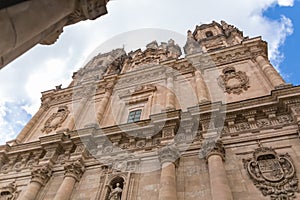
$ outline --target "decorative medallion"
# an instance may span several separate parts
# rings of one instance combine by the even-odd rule
[[[222,72],[224,73],[218,77],[217,80],[220,87],[224,89],[224,91],[228,93],[229,94],[240,94],[244,91],[245,91],[250,87],[249,84],[249,78],[246,74],[245,72],[239,71],[235,71],[237,70],[233,67],[226,67]]]
[[[261,147],[256,149],[253,155],[252,159],[243,160],[246,169],[250,177],[257,188],[261,190],[262,194],[265,196],[270,196],[272,200],[290,200],[295,198],[295,192],[299,192],[298,185],[298,180],[296,176],[295,168],[292,162],[291,157],[287,154],[279,155],[271,148]]]
[[[50,133],[50,132],[55,130],[60,127],[61,127],[62,124],[66,119],[70,112],[67,106],[60,106],[57,112],[52,114],[47,120],[44,125],[44,127],[41,131],[43,132]]]

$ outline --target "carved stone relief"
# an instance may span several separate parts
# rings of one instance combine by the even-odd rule
[[[79,181],[85,170],[85,167],[83,162],[82,159],[77,159],[79,160],[71,161],[67,162],[64,166],[65,174],[65,176],[69,176],[74,178],[78,181]]]
[[[224,126],[222,133],[222,135],[227,135],[231,133],[253,130],[259,128],[259,129],[263,129],[268,128],[274,126],[269,118],[264,118],[256,120],[253,117],[253,121],[244,122],[238,123],[231,123],[226,126]],[[294,122],[293,118],[289,115],[279,115],[274,118],[275,123],[280,126],[285,126],[293,123]]]
[[[33,182],[37,182],[41,184],[41,185],[45,185],[48,181],[50,178],[52,174],[52,169],[49,164],[44,164],[46,165],[37,166],[33,167],[33,168],[31,172],[31,181]]]
[[[60,127],[61,127],[62,124],[66,119],[70,112],[67,106],[60,106],[57,112],[52,114],[47,120],[44,125],[43,129],[41,131],[43,132],[50,133],[50,132],[55,130]]]
[[[0,200],[13,200],[17,199],[18,195],[20,191],[17,190],[17,186],[16,186],[15,182],[13,182],[9,184],[8,185],[1,188],[0,189]]]
[[[257,188],[261,191],[264,196],[270,196],[270,200],[290,200],[295,198],[295,192],[299,192],[298,185],[298,179],[296,176],[295,168],[291,158],[288,154],[277,154],[272,148],[264,147],[260,147],[254,151],[252,159],[243,160],[245,169],[247,170],[248,174]]]
[[[227,67],[222,70],[223,74],[218,77],[217,80],[220,87],[223,88],[224,92],[228,93],[229,94],[240,94],[244,91],[245,91],[250,87],[249,84],[249,78],[246,74],[245,72],[239,71],[235,71],[237,70],[233,67]]]

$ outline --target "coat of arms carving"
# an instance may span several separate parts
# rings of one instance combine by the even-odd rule
[[[235,71],[237,70],[233,67],[226,67],[222,72],[224,73],[218,77],[217,80],[220,87],[224,89],[223,90],[229,94],[233,93],[234,94],[241,94],[242,92],[247,90],[250,86],[249,85],[249,78],[246,74],[245,72],[239,71]]]
[[[52,114],[47,120],[44,125],[43,129],[41,131],[43,132],[50,133],[50,132],[55,130],[60,127],[61,127],[62,124],[66,119],[70,112],[67,106],[60,106],[57,112]]]
[[[292,161],[290,156],[287,153],[282,155],[278,155],[272,148],[265,147],[257,148],[253,154],[253,159],[242,160],[246,169],[250,177],[256,186],[261,191],[264,196],[270,196],[271,200],[290,200],[295,198],[295,192],[299,192],[298,185],[298,180],[296,176],[295,168]]]

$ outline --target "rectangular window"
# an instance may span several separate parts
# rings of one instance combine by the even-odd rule
[[[135,110],[130,112],[128,118],[127,123],[134,122],[136,122],[140,120],[141,116],[141,114],[142,110],[140,108],[139,110]]]

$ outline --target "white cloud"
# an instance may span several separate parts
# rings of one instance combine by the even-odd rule
[[[278,4],[281,6],[293,6],[294,4],[294,0],[278,0]]]
[[[40,103],[40,93],[62,83],[65,88],[72,77],[72,72],[81,67],[88,55],[99,45],[112,37],[124,32],[144,28],[158,28],[171,30],[179,33],[185,36],[188,29],[193,30],[197,24],[215,21],[225,20],[229,23],[234,25],[244,32],[245,35],[254,36],[262,35],[264,40],[269,41],[269,51],[271,60],[278,66],[284,55],[278,49],[284,42],[286,37],[292,33],[292,22],[284,16],[277,20],[271,20],[264,17],[263,12],[268,8],[277,4],[281,6],[293,6],[294,0],[245,0],[241,1],[231,0],[226,1],[216,0],[205,1],[197,0],[191,0],[183,2],[178,0],[137,0],[123,0],[121,1],[110,1],[108,4],[108,14],[94,21],[86,21],[65,28],[57,43],[51,46],[43,46],[39,45],[29,51],[9,65],[0,71],[0,95],[2,104],[0,104],[0,130],[1,138],[7,140],[16,136],[16,132],[12,130],[11,125],[12,121],[7,121],[6,114],[13,106],[19,106],[20,110],[24,110],[33,115]],[[151,42],[150,38],[144,43]],[[11,134],[6,133],[11,129]],[[122,43],[117,47],[122,47]]]

